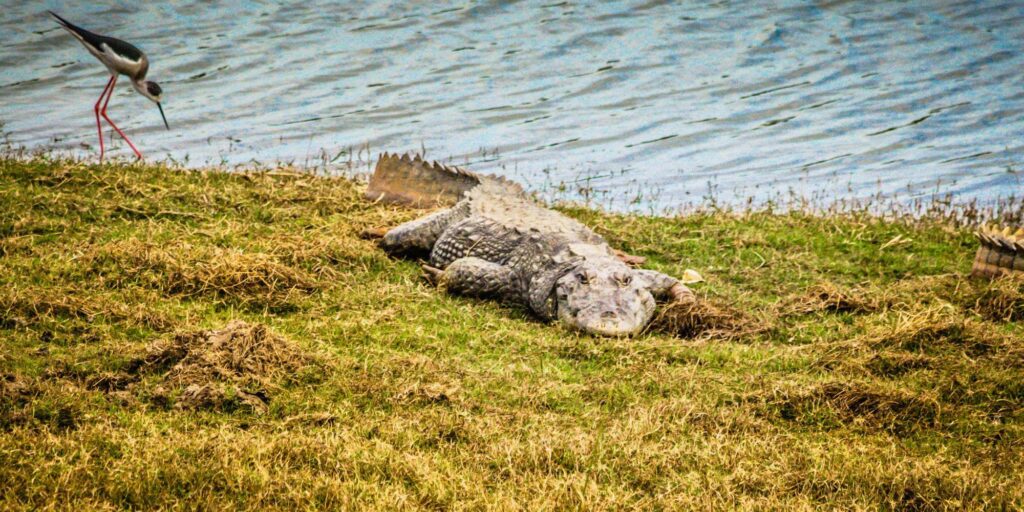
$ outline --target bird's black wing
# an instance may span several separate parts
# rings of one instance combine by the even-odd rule
[[[128,59],[135,61],[139,61],[144,56],[143,52],[134,46],[124,41],[114,38],[100,35],[74,25],[52,11],[48,11],[62,26],[74,34],[85,43],[100,53],[104,53],[103,44],[105,44],[118,54]]]
[[[136,47],[122,40],[110,37],[99,36],[102,41],[119,55],[136,62],[140,61],[144,56],[143,52]]]

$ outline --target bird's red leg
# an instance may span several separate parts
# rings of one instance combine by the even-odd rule
[[[101,95],[94,106],[94,110],[95,114],[100,146],[100,162],[102,162],[104,154],[104,145],[101,124],[100,118],[101,104],[111,88],[115,77],[111,75],[111,79],[107,83]]]
[[[107,106],[113,93],[113,86],[100,112],[102,116],[111,126],[128,144],[137,156],[137,158],[141,160],[143,156],[140,151],[136,148],[130,140],[114,123],[107,115]],[[113,76],[113,82],[115,85],[117,76]]]

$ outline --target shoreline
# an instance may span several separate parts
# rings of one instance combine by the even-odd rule
[[[855,215],[905,222],[930,221],[944,222],[956,227],[976,227],[994,223],[1002,225],[1024,225],[1024,188],[1019,196],[1013,192],[986,200],[975,198],[961,200],[952,192],[937,192],[911,198],[876,193],[858,197],[827,198],[833,191],[821,189],[801,194],[792,189],[775,192],[759,199],[747,196],[723,200],[707,192],[697,200],[658,210],[640,205],[641,200],[610,196],[607,191],[595,191],[592,187],[564,183],[546,183],[538,188],[515,176],[504,176],[523,185],[539,202],[554,207],[594,209],[613,215],[635,215],[668,218],[697,214],[716,213],[733,215],[801,213],[821,217]],[[367,153],[367,158],[347,164],[349,171],[327,172],[325,167],[276,162],[272,163],[253,162],[231,166],[202,165],[194,167],[168,160],[145,163],[179,171],[198,172],[249,173],[286,172],[319,177],[349,179],[365,185],[379,155]],[[34,150],[7,147],[1,156],[22,160],[48,159],[53,161],[92,165],[91,159],[44,149]],[[466,165],[447,159],[439,162],[480,172],[471,165]],[[133,158],[112,160],[119,165],[136,165]],[[641,197],[646,192],[630,189],[626,195]],[[616,203],[633,204],[628,208],[615,208]]]

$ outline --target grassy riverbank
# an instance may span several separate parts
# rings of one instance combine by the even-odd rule
[[[421,213],[361,200],[359,184],[280,171],[239,175],[117,164],[101,166],[66,161],[1,159],[0,181],[0,508],[304,507],[553,509],[584,508],[880,507],[918,509],[1024,507],[1024,287],[1021,281],[978,283],[966,277],[976,245],[968,231],[934,221],[884,221],[861,215],[748,214],[700,213],[674,219],[616,215],[569,209],[620,248],[649,258],[646,266],[677,275],[687,268],[698,269],[708,281],[695,287],[708,306],[698,320],[674,310],[636,339],[597,339],[538,322],[520,308],[442,295],[420,280],[416,262],[392,260],[358,234],[366,228],[396,225]]]

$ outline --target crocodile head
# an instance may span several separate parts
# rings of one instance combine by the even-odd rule
[[[560,321],[582,331],[605,336],[626,336],[638,333],[650,320],[655,310],[655,300],[642,279],[635,279],[632,271],[623,264],[606,260],[594,261],[584,261],[556,281],[554,291],[557,315]]]

